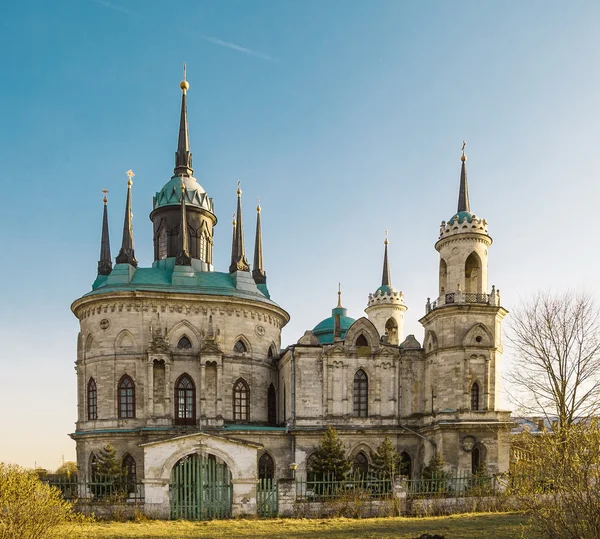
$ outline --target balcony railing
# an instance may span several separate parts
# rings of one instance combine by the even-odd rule
[[[426,307],[426,313],[443,306],[453,304],[485,304],[495,306],[500,306],[500,294],[498,289],[497,291],[493,285],[491,293],[464,293],[461,291],[443,294],[439,296],[437,300],[431,302],[429,297],[427,300]]]

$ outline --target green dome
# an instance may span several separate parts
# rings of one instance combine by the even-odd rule
[[[388,285],[382,285],[376,290],[375,295],[391,294],[393,291],[397,291],[395,289]]]
[[[194,177],[188,176],[183,176],[183,181],[185,188],[186,205],[204,209],[214,214],[214,205],[213,201]],[[153,210],[165,206],[179,205],[181,202],[181,186],[182,176],[173,176],[153,198]]]
[[[466,211],[461,211],[454,215],[448,222],[448,224],[454,224],[454,221],[457,220],[459,224],[463,223],[466,219],[470,224],[472,221],[474,216],[475,215],[471,213]]]
[[[339,307],[332,309],[332,316],[323,320],[318,324],[314,328],[312,331],[321,344],[333,343],[334,339],[335,315],[339,314],[340,316],[341,338],[343,339],[347,331],[356,320],[347,316],[347,309]]]

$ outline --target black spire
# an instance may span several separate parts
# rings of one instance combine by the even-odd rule
[[[461,161],[462,161],[461,170],[460,184],[457,213],[465,211],[466,212],[470,212],[467,178],[466,167],[466,162],[467,158],[465,154],[465,148],[467,142],[463,141]]]
[[[130,170],[127,171],[128,181],[128,187],[124,221],[122,245],[119,253],[116,259],[117,264],[125,263],[137,268],[137,261],[134,252],[134,246],[132,222],[131,199],[131,191],[133,172]]]
[[[235,261],[236,251],[236,214],[234,213],[232,217],[232,248],[231,253],[230,272],[232,272],[232,268],[234,268],[236,263]]]
[[[104,193],[103,202],[104,203],[103,214],[102,231],[101,240],[100,259],[98,263],[98,275],[109,275],[112,270],[112,265],[110,248],[107,208],[107,196],[108,190],[104,189],[102,192]]]
[[[386,237],[384,243],[385,247],[384,252],[383,273],[382,274],[382,286],[391,286],[391,282],[389,265],[388,260],[388,245],[389,243],[387,235],[387,229],[386,231]]]
[[[179,249],[176,258],[176,265],[181,266],[191,266],[191,258],[189,254],[187,223],[185,197],[185,185],[182,176],[181,181],[181,219],[179,231]]]
[[[261,209],[259,200],[257,207],[256,236],[255,240],[254,259],[252,275],[256,284],[266,284],[266,274],[263,268],[262,246],[261,222],[260,217]]]
[[[186,67],[184,63],[184,78],[180,85],[182,92],[182,99],[180,121],[177,150],[175,154],[175,161],[174,176],[193,176],[192,161],[192,155],[190,151],[188,128],[187,114],[186,93],[189,88],[189,84],[186,79]]]
[[[230,273],[238,271],[249,271],[249,265],[246,258],[245,251],[242,217],[241,191],[238,181],[237,197],[238,195],[237,204],[235,235],[234,243],[232,251],[232,263],[230,267]]]

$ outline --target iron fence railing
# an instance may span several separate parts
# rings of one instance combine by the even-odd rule
[[[501,490],[499,482],[495,476],[479,475],[468,473],[454,475],[442,473],[426,478],[407,480],[406,485],[407,496],[412,497],[423,497],[440,496],[444,497],[492,495]]]
[[[140,503],[144,501],[144,484],[127,477],[98,475],[88,478],[73,474],[69,475],[50,475],[41,479],[46,483],[58,489],[65,500],[74,501],[82,501],[101,500],[113,503],[125,502],[130,503]]]
[[[355,494],[362,494],[374,499],[380,498],[384,498],[393,496],[394,479],[388,478],[380,478],[365,476],[355,476],[350,478],[338,479],[331,477],[325,477],[320,480],[300,479],[296,479],[296,501],[318,501]]]

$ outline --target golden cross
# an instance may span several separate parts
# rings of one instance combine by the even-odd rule
[[[466,145],[467,144],[466,141],[463,140],[462,147],[462,152],[464,153]]]
[[[232,224],[235,225],[236,225],[236,215],[235,211],[232,215]]]
[[[106,195],[110,192],[106,189],[104,189],[100,192],[102,192],[104,196],[103,199],[103,201],[106,205],[107,201],[107,197]]]
[[[186,64],[184,61],[183,68],[183,80],[186,81]]]
[[[128,178],[128,185],[131,186],[132,184],[132,179],[135,175],[131,169],[127,171],[126,174]]]

